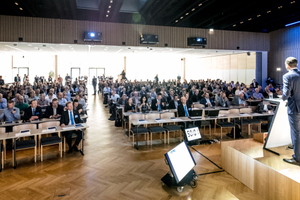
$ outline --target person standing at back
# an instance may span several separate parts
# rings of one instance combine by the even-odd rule
[[[94,94],[92,95],[96,95],[96,90],[97,82],[97,78],[94,76],[93,75],[92,83],[94,90]]]
[[[290,123],[291,137],[293,146],[294,154],[291,159],[288,159],[284,158],[283,161],[284,161],[291,164],[300,165],[300,109],[300,72],[297,68],[298,63],[296,58],[292,57],[288,57],[285,62],[286,68],[289,72],[284,75],[283,76],[283,89],[282,100],[287,100],[287,108],[289,123]]]

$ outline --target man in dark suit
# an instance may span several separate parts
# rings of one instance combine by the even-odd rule
[[[290,72],[286,73],[283,77],[283,89],[282,100],[288,100],[287,105],[288,117],[290,125],[291,135],[294,153],[294,154],[291,159],[288,159],[284,158],[283,160],[288,163],[298,165],[300,165],[300,142],[299,144],[300,136],[300,86],[299,88],[300,82],[300,72],[297,68],[298,63],[296,58],[292,57],[290,57],[285,60],[286,69]]]
[[[73,106],[71,102],[67,102],[66,106],[67,110],[62,112],[60,122],[60,126],[63,127],[70,125],[74,125],[80,123],[82,123],[82,121],[78,112],[73,110]],[[82,138],[82,131],[80,130],[74,130],[76,131],[71,131],[63,132],[63,134],[66,138],[66,142],[68,143],[69,149],[68,153],[72,153],[74,148],[75,151],[79,151],[77,147],[80,142]],[[77,135],[76,140],[74,145],[72,147],[72,135],[73,133]]]
[[[154,110],[160,111],[167,108],[164,106],[166,106],[165,102],[162,102],[161,100],[162,96],[159,92],[157,95],[157,98],[152,100],[152,102],[151,109]]]
[[[185,97],[181,97],[181,103],[182,104],[178,105],[178,113],[179,117],[187,117],[189,116],[189,112],[191,109],[190,105],[186,103],[186,99]]]
[[[14,77],[14,82],[20,82],[20,77],[18,73],[16,77]]]
[[[34,79],[36,83],[38,83],[40,79],[37,75],[36,75]]]
[[[175,93],[174,98],[173,100],[170,100],[169,105],[169,109],[177,109],[177,108],[179,104],[178,99],[179,101],[178,96],[178,94],[176,94]]]
[[[42,113],[41,107],[37,106],[37,102],[36,100],[32,100],[30,103],[30,106],[24,110],[24,120],[28,120],[30,121],[39,119],[40,120],[41,120],[43,116],[43,111]]]
[[[64,109],[64,107],[58,104],[58,100],[55,98],[54,98],[51,105],[46,107],[45,117],[47,118],[56,119],[54,118],[59,118]]]
[[[79,112],[77,113],[82,114],[83,110],[83,107],[81,103],[80,105],[78,99],[74,99],[73,104],[73,110]]]
[[[197,89],[196,88],[195,93],[191,98],[193,103],[194,102],[200,102],[201,98],[200,93],[199,95],[199,90]]]
[[[97,82],[97,78],[94,76],[93,75],[92,83],[94,90],[94,94],[92,95],[96,95],[96,90]]]
[[[210,107],[215,106],[215,104],[213,100],[209,97],[209,93],[207,92],[206,91],[204,98],[203,97],[200,101],[200,105],[201,104],[205,105],[205,107]]]

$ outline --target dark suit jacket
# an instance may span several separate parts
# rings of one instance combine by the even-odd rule
[[[300,113],[300,86],[299,88],[300,82],[300,72],[298,69],[294,69],[292,70],[291,70],[283,76],[283,87],[282,100],[288,100],[287,106],[288,114],[296,114]]]
[[[175,102],[174,100],[170,100],[169,105],[169,109],[176,109]],[[179,101],[178,104],[179,106]]]
[[[67,126],[69,123],[70,122],[68,110],[64,111],[61,114],[60,125],[63,124],[65,124]],[[74,115],[73,117],[76,124],[81,123],[82,123],[82,121],[80,117],[80,115],[77,111],[73,111],[73,115]]]
[[[179,118],[180,117],[185,117],[186,116],[183,104],[179,104],[177,109],[178,111]],[[186,104],[189,114],[190,116],[190,111],[188,110],[192,107],[188,104]]]
[[[81,108],[83,110],[83,107],[82,104],[78,104],[78,105],[75,109],[74,103],[73,105],[73,110],[76,110],[78,112]],[[85,111],[82,111],[81,114],[84,114],[82,112],[83,112]]]
[[[196,94],[192,96],[192,102],[196,102],[200,101],[202,97],[200,96],[200,92],[197,96]]]
[[[156,106],[157,100],[158,99],[153,99],[151,105],[151,109],[154,110],[158,110],[158,106]],[[161,104],[161,108],[162,110],[166,109],[166,104],[167,103],[161,100],[161,103],[164,102],[165,104],[164,106]]]
[[[32,109],[30,105],[29,107],[24,110],[24,120],[29,120],[32,116]],[[37,106],[35,116],[38,116],[40,120],[41,118],[42,120],[43,114],[41,108],[42,107]]]
[[[14,76],[14,82],[20,82],[20,77],[16,76],[15,78]]]
[[[123,103],[123,99],[121,97],[118,101],[118,105],[123,105],[122,103]],[[125,100],[125,104],[124,104],[125,106],[127,102],[127,101],[128,100]]]
[[[53,115],[53,109],[51,105],[46,107],[45,117],[48,118]],[[58,104],[57,110],[57,114],[60,114],[61,115],[62,111],[63,113],[64,107],[60,105],[59,106]]]
[[[206,106],[204,107],[208,107],[207,102],[205,98],[203,98],[200,100],[200,104],[202,104]],[[215,105],[214,101],[210,98],[211,105],[214,106],[215,106]]]

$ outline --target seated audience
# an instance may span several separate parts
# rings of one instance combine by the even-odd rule
[[[5,121],[7,122],[14,121],[18,121],[20,118],[20,110],[18,108],[14,107],[14,101],[10,100],[9,100],[6,108],[4,108],[4,109],[0,116],[0,120],[4,117],[5,117]]]
[[[79,103],[77,99],[74,99],[73,104],[73,110],[75,110],[80,114],[81,114],[85,111],[83,111],[83,106],[80,104]]]
[[[147,99],[146,95],[142,95],[141,98],[141,102],[140,103],[139,110],[144,113],[145,113],[145,112],[150,110],[150,107],[147,101]]]
[[[253,98],[257,100],[261,100],[264,99],[263,94],[259,92],[259,88],[256,88],[255,91],[255,93],[253,93]]]
[[[68,101],[64,98],[63,97],[63,93],[61,92],[59,92],[57,96],[58,96],[57,100],[58,100],[59,105],[63,106],[64,108],[65,106],[67,102]]]
[[[218,100],[218,105],[222,107],[229,107],[230,105],[230,103],[227,97],[226,98],[226,93],[222,92],[221,95],[221,96]]]
[[[37,107],[37,102],[36,100],[32,100],[29,107],[25,109],[24,118],[24,120],[30,120],[28,121],[38,120],[42,119],[43,115],[41,108],[38,105]]]
[[[177,109],[178,107],[179,102],[177,101],[179,101],[178,96],[178,94],[175,94],[174,97],[174,99],[169,102],[169,109]]]
[[[4,97],[3,99],[3,95],[4,94],[0,93],[0,109],[3,109],[7,108],[7,101]]]
[[[67,102],[66,106],[67,110],[63,111],[61,115],[60,124],[61,127],[64,127],[70,125],[74,125],[80,123],[82,123],[82,121],[78,112],[73,110],[73,106],[71,102]],[[82,131],[80,130],[75,130],[73,131],[67,131],[62,133],[63,135],[66,139],[67,145],[68,143],[69,148],[68,152],[69,154],[73,152],[73,150],[78,151],[78,147],[77,147],[80,142],[82,138]],[[72,135],[75,134],[77,135],[76,140],[74,145],[72,147]]]
[[[215,104],[213,100],[209,97],[209,93],[207,92],[206,92],[204,97],[201,99],[200,104],[206,105],[204,106],[206,107],[210,107],[215,106]]]
[[[189,112],[191,109],[190,105],[186,103],[186,99],[185,97],[181,97],[181,104],[179,104],[177,109],[178,111],[178,116],[181,117],[189,117]]]
[[[51,119],[55,118],[59,118],[64,109],[64,107],[58,104],[58,100],[57,99],[53,99],[51,105],[47,106],[46,108],[45,117],[47,118],[51,118]]]
[[[232,102],[233,105],[238,106],[245,106],[247,105],[246,100],[244,96],[244,93],[240,93],[240,94],[235,96]]]
[[[124,111],[127,112],[134,112],[135,110],[135,105],[133,103],[132,98],[128,98],[128,100],[125,106]]]

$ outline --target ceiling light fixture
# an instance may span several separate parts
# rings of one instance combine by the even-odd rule
[[[195,8],[194,8],[190,11],[195,11]]]
[[[297,24],[299,24],[300,22],[300,21],[295,21],[297,22],[290,23],[285,25],[285,27],[291,26]]]
[[[15,4],[15,5],[19,5],[16,1]]]
[[[113,3],[113,0],[111,0],[110,3]]]
[[[292,1],[291,4],[294,4],[295,2],[296,1]]]
[[[241,21],[240,24],[243,24],[245,22]]]
[[[250,21],[253,19],[251,18],[247,19]]]
[[[271,13],[271,10],[270,10],[268,11],[267,12],[267,13]]]
[[[109,15],[106,15],[107,18]]]
[[[110,10],[108,10],[107,13],[110,13]]]
[[[177,23],[179,21],[177,20],[174,22]]]
[[[260,17],[262,15],[258,14],[257,17]]]
[[[186,13],[186,15],[189,15],[189,13]]]
[[[201,3],[197,5],[200,7],[201,5],[202,7],[202,3]]]
[[[182,17],[179,18],[182,19],[183,19],[183,15]]]
[[[235,27],[237,25],[235,24],[232,26]]]
[[[283,7],[283,6],[279,6],[278,9],[284,8]]]
[[[24,9],[20,7],[19,9],[22,10]]]
[[[111,6],[107,7],[110,8],[111,8]]]
[[[210,32],[213,32],[215,30],[213,29],[209,29]]]

